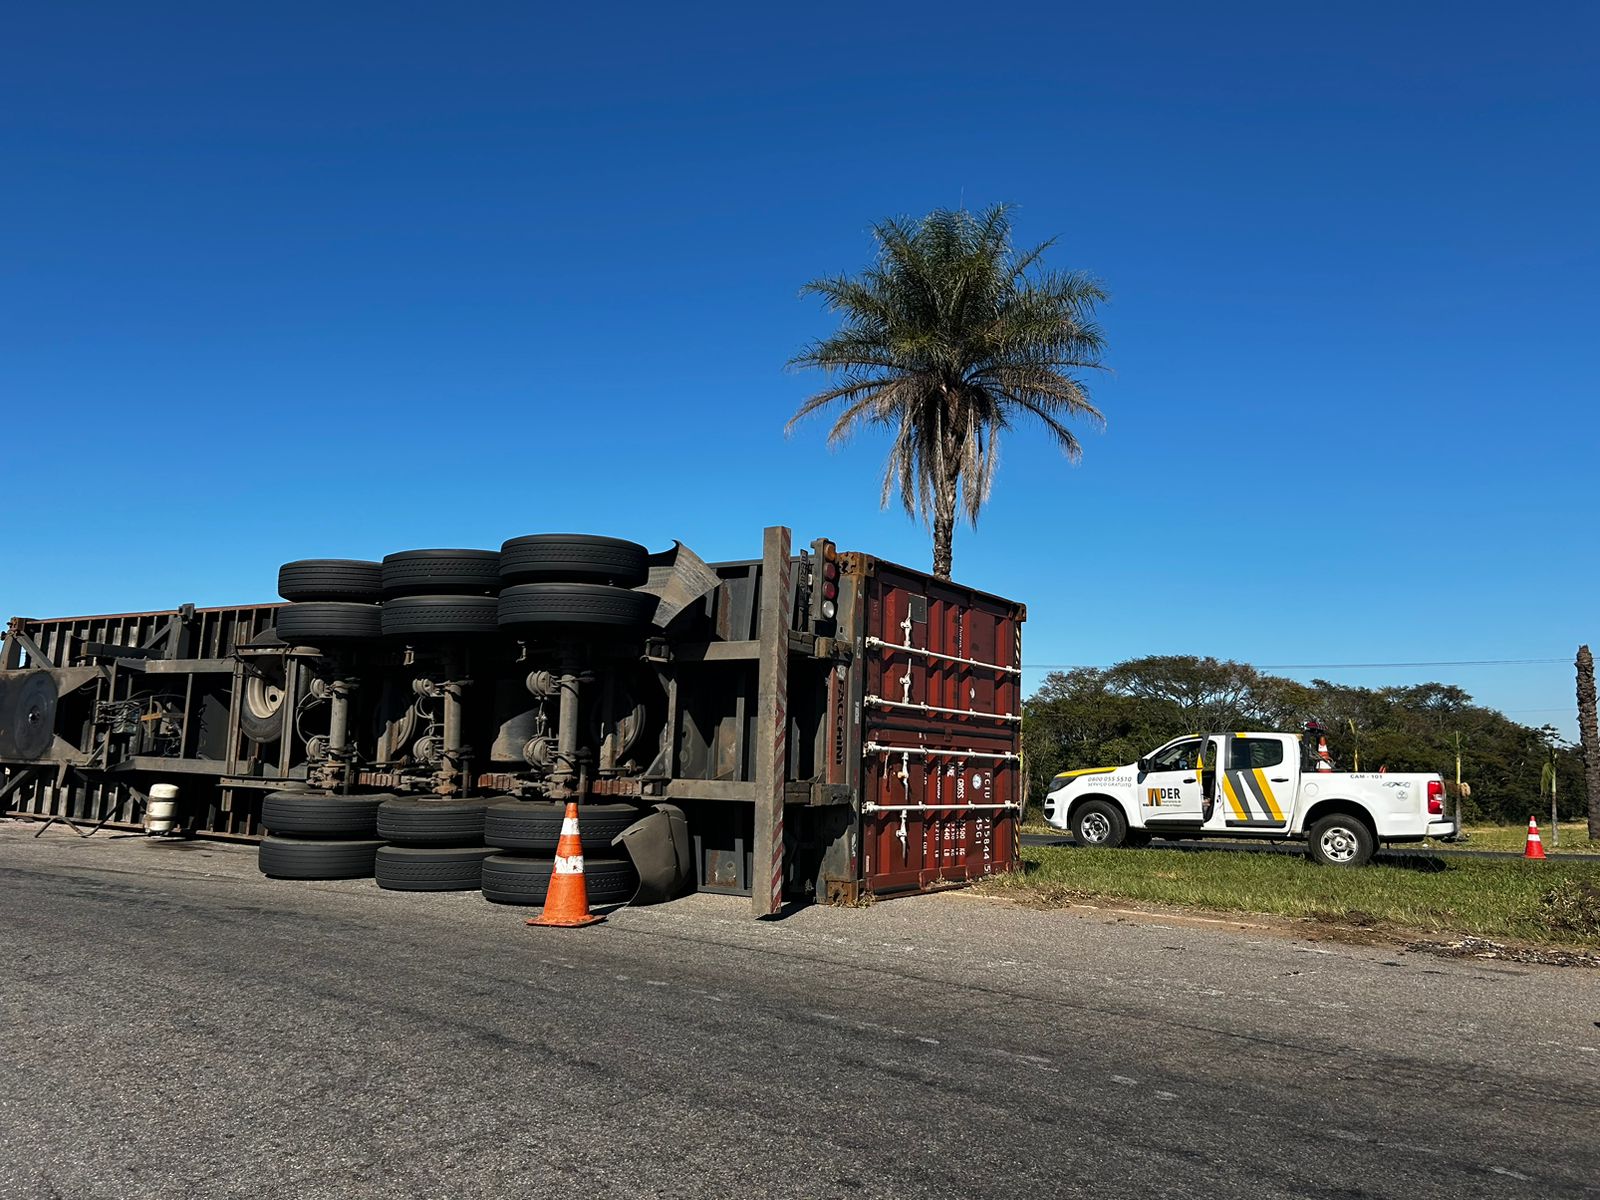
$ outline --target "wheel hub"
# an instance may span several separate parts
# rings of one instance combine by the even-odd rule
[[[246,701],[253,716],[262,719],[269,719],[277,715],[283,702],[284,694],[282,687],[276,683],[260,676],[253,676],[249,679],[246,689]]]
[[[1106,842],[1109,838],[1111,831],[1110,822],[1103,813],[1093,812],[1084,817],[1080,824],[1081,832],[1084,840],[1089,843],[1100,844]]]
[[[1341,828],[1334,828],[1325,831],[1320,840],[1321,848],[1325,856],[1330,860],[1336,862],[1348,862],[1356,855],[1357,841],[1351,831]]]

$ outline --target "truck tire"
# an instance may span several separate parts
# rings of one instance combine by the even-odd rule
[[[374,604],[320,601],[294,602],[277,610],[276,631],[288,644],[317,646],[323,643],[377,638],[382,632],[380,608]]]
[[[311,559],[288,562],[279,567],[278,590],[283,599],[291,601],[339,601],[370,602],[378,599],[382,589],[382,570],[378,563],[362,560]]]
[[[564,805],[556,802],[511,800],[492,803],[485,811],[483,838],[488,844],[509,849],[553,853],[557,846],[564,815]],[[608,852],[612,840],[646,814],[630,804],[590,804],[579,805],[580,843],[586,853]]]
[[[1339,867],[1357,867],[1367,864],[1372,858],[1376,848],[1375,835],[1365,822],[1354,816],[1340,813],[1321,818],[1312,824],[1307,832],[1308,855],[1312,861],[1320,865]]]
[[[485,898],[496,903],[539,906],[544,904],[553,868],[553,859],[494,854],[483,859],[481,889]],[[630,899],[637,888],[637,878],[631,862],[625,859],[586,858],[584,876],[589,903],[594,906],[623,903]]]
[[[381,889],[406,891],[474,891],[481,887],[482,862],[496,850],[488,847],[421,847],[388,845],[377,850],[375,860],[375,879]]]
[[[388,600],[381,608],[381,630],[386,637],[490,634],[498,633],[498,605],[495,596],[473,595],[409,595]]]
[[[274,834],[336,836],[341,835],[358,838],[376,837],[378,811],[381,804],[392,797],[387,794],[356,796],[334,796],[315,793],[279,791],[269,794],[262,803],[262,824]]]
[[[647,593],[593,583],[528,583],[505,587],[499,595],[498,623],[502,627],[535,626],[541,625],[634,628],[648,625],[655,612],[656,597]]]
[[[486,799],[462,799],[429,796],[386,799],[376,810],[376,834],[394,845],[408,847],[469,847],[481,845],[484,839]]]
[[[375,857],[382,843],[377,840],[318,841],[295,838],[267,837],[259,845],[258,864],[261,873],[272,878],[306,880],[329,880],[373,877]]]
[[[382,562],[382,590],[385,597],[420,595],[493,595],[500,587],[500,557],[497,551],[470,549],[418,549],[387,555]]]
[[[1071,823],[1072,831],[1079,846],[1095,848],[1113,848],[1123,845],[1127,838],[1128,831],[1125,816],[1116,804],[1103,800],[1090,800],[1080,807],[1072,814]]]
[[[503,544],[500,554],[500,576],[506,583],[557,582],[585,582],[608,583],[621,587],[633,587],[644,582],[648,576],[648,551],[643,545],[619,539],[577,534],[539,534],[511,539]]]

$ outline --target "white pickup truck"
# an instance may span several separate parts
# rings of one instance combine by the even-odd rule
[[[1055,777],[1043,806],[1046,822],[1072,832],[1080,845],[1106,847],[1147,844],[1152,837],[1187,838],[1214,836],[1304,840],[1314,861],[1333,866],[1360,866],[1370,860],[1378,844],[1455,835],[1456,824],[1444,814],[1444,783],[1438,774],[1350,773],[1316,769],[1302,754],[1302,735],[1249,732],[1178,737],[1131,765],[1063,772]]]

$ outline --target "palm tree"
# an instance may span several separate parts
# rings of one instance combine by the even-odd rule
[[[1597,704],[1594,659],[1588,645],[1581,645],[1576,655],[1578,720],[1582,758],[1584,763],[1588,834],[1590,841],[1600,841],[1600,728],[1597,722]]]
[[[1074,371],[1102,368],[1103,338],[1092,317],[1107,293],[1083,273],[1046,272],[1039,264],[1051,241],[1024,252],[1013,251],[1007,206],[999,205],[982,212],[938,210],[919,220],[895,218],[876,225],[877,261],[857,278],[842,276],[814,280],[801,293],[820,296],[828,310],[842,315],[841,329],[795,356],[790,366],[822,369],[832,375],[831,385],[804,402],[785,430],[821,409],[839,410],[827,441],[838,447],[862,424],[886,427],[893,434],[880,497],[885,508],[896,493],[909,515],[932,519],[934,575],[950,578],[954,526],[962,510],[974,525],[992,486],[1000,433],[1027,421],[1038,422],[1074,463],[1082,456],[1079,440],[1063,421],[1076,417],[1103,427],[1104,419]]]
[[[1558,777],[1554,752],[1551,749],[1549,758],[1541,765],[1540,786],[1540,798],[1549,795],[1551,803],[1551,813],[1550,822],[1553,838],[1553,844],[1559,845],[1559,819],[1556,795]]]
[[[1540,778],[1540,798],[1548,795],[1550,799],[1550,825],[1552,845],[1560,846],[1559,811],[1557,793],[1559,778],[1558,764],[1562,743],[1559,733],[1553,726],[1546,725],[1537,732],[1544,746],[1546,756],[1541,765]]]

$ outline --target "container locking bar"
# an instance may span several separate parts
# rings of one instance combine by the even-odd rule
[[[864,698],[866,703],[901,709],[990,719],[1009,722],[1019,722],[1023,719],[1020,714],[997,713],[974,710],[968,710],[893,700],[875,695],[870,695]]]
[[[936,651],[920,648],[907,644],[890,642],[875,636],[868,636],[864,643],[869,647],[878,647],[991,670],[1005,674],[1021,675],[1020,668],[985,662]]]
[[[863,811],[870,813],[875,812],[912,812],[928,810],[972,811],[1017,810],[1023,806],[1017,802],[981,804],[925,804],[887,805],[870,802],[863,805]]]
[[[879,753],[909,755],[921,757],[998,760],[1003,761],[1020,761],[1020,755],[1013,753],[984,752],[972,750],[893,746],[869,741],[863,748],[864,753]]]

